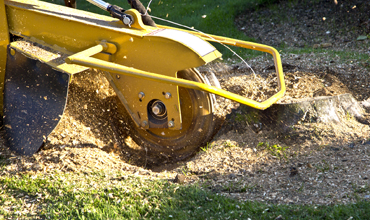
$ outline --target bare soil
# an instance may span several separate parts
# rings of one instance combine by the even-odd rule
[[[187,161],[172,163],[153,164],[140,146],[136,145],[124,131],[126,129],[124,121],[120,122],[123,128],[118,131],[112,120],[117,119],[116,112],[115,95],[101,71],[90,70],[75,75],[71,84],[66,111],[57,127],[48,137],[44,147],[37,153],[30,157],[16,155],[8,150],[4,144],[0,145],[0,156],[7,163],[3,172],[13,173],[36,172],[52,172],[56,170],[67,172],[121,171],[138,175],[150,175],[173,180],[177,174],[186,174],[185,183],[190,184],[198,180],[212,191],[239,199],[282,204],[332,204],[356,202],[360,199],[370,199],[370,126],[364,122],[360,122],[351,115],[345,113],[340,115],[340,123],[327,123],[302,121],[292,126],[290,130],[283,132],[248,120],[238,104],[222,99],[221,112],[230,113],[220,131],[208,146],[202,146],[201,151]],[[255,37],[259,42],[279,47],[283,42],[288,48],[313,47],[322,47],[323,43],[331,43],[330,49],[334,51],[354,51],[366,56],[370,56],[370,40],[355,40],[361,35],[370,34],[367,26],[370,3],[366,1],[338,1],[338,6],[331,1],[321,1],[283,1],[269,8],[259,5],[258,10],[245,12],[236,19],[236,23],[248,36]],[[319,50],[314,53],[298,54],[281,52],[287,88],[286,96],[278,103],[290,103],[314,97],[329,96],[350,93],[364,106],[364,118],[370,110],[366,108],[370,93],[369,71],[370,65],[369,59],[346,58],[324,50]],[[278,88],[271,57],[261,56],[247,60],[257,74],[255,76],[246,66],[237,60],[230,60],[230,64],[216,63],[200,68],[203,73],[214,72],[224,89],[261,101],[271,96]],[[282,16],[280,11],[286,12]]]

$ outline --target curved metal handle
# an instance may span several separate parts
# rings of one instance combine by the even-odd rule
[[[105,50],[104,45],[100,44],[86,50],[73,55],[66,58],[66,63],[80,65],[99,69],[105,71],[112,72],[155,81],[171,84],[188,88],[200,90],[218,95],[251,107],[263,110],[269,107],[281,98],[283,97],[286,89],[283,75],[281,62],[279,53],[274,48],[263,45],[262,46],[257,44],[246,42],[243,46],[251,47],[253,44],[259,50],[271,53],[274,57],[275,64],[278,74],[280,91],[268,99],[262,102],[258,102],[253,100],[227,91],[213,86],[206,85],[206,84],[177,78],[149,72],[125,66],[113,63],[90,57]],[[239,40],[238,44],[244,43]]]
[[[283,97],[286,91],[286,85],[285,87],[284,77],[281,59],[280,55],[276,49],[270,46],[265,45],[256,43],[250,42],[219,36],[197,32],[180,29],[166,26],[158,25],[159,28],[174,29],[184,31],[199,37],[207,41],[224,44],[232,46],[255,50],[268,53],[272,55],[273,57],[276,72],[278,77],[278,81],[279,91],[274,95],[262,102],[257,102],[246,98],[243,100],[236,100],[231,97],[228,98],[241,103],[258,109],[262,109],[262,110],[267,108],[276,102]]]

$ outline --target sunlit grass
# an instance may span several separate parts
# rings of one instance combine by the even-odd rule
[[[205,186],[196,183],[192,185],[181,185],[175,184],[170,181],[139,177],[122,173],[95,173],[91,174],[75,173],[25,174],[10,175],[5,172],[0,175],[0,219],[37,219],[177,219],[275,219],[280,215],[285,219],[370,219],[370,202],[362,200],[355,204],[322,206],[284,205],[277,205],[248,201],[238,201],[211,191]],[[239,0],[232,1],[208,0],[197,1],[179,0],[153,1],[151,7],[153,15],[171,20],[209,33],[246,40],[252,40],[239,31],[234,25],[234,17],[248,7],[252,7],[258,0],[251,1]],[[79,0],[77,8],[103,14],[102,10],[85,1]],[[117,4],[124,8],[129,7],[125,0],[109,0],[113,4]],[[359,56],[357,54],[344,52],[342,56],[347,57]],[[64,1],[48,0],[62,5]],[[146,5],[150,1],[141,1]],[[312,49],[306,49],[308,53]]]
[[[5,174],[0,177],[0,204],[2,208],[0,212],[0,219],[5,218],[13,219],[17,218],[24,219],[33,219],[37,218],[48,219],[249,219],[274,219],[280,215],[286,219],[350,219],[370,219],[370,202],[360,201],[356,204],[323,206],[283,205],[266,204],[248,201],[238,201],[207,190],[205,185],[183,185],[175,184],[168,180],[160,180],[148,177],[147,178],[121,173],[94,173],[90,174],[72,173],[62,173],[56,172],[47,174],[25,174],[13,175]]]
[[[259,4],[265,2],[272,2],[275,0],[236,0],[232,1],[214,0],[201,0],[197,1],[185,0],[153,0],[150,5],[151,15],[184,25],[190,28],[195,28],[195,29],[205,33],[223,36],[248,41],[255,41],[254,39],[247,36],[234,25],[234,20],[237,15],[249,7],[254,7]],[[108,13],[86,1],[77,1],[77,8],[80,9],[96,13],[108,15]],[[260,54],[260,52],[232,47],[232,49],[244,58],[247,56],[255,56]],[[232,53],[228,49],[223,46],[218,44],[214,44],[218,50],[222,53],[224,58],[232,57]],[[125,9],[129,9],[130,5],[126,1],[116,0],[107,0],[106,2],[117,5]],[[155,23],[169,26],[180,27],[170,23],[154,19]],[[46,1],[64,5],[64,1],[60,0],[44,0]],[[143,5],[147,6],[150,0],[142,0]]]

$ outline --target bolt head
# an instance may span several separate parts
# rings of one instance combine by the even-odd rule
[[[165,97],[166,99],[170,99],[172,97],[171,93],[167,92],[166,94],[165,92]]]
[[[16,52],[12,47],[10,50],[10,54],[13,56],[14,56]]]
[[[145,96],[146,95],[142,92],[141,91],[138,95],[139,99],[143,99]]]
[[[144,128],[148,126],[148,122],[144,120],[143,122],[142,120],[141,126],[144,127]]]
[[[168,127],[172,128],[173,127],[175,126],[174,121],[173,122],[172,120],[168,122]]]
[[[154,106],[152,109],[153,113],[156,115],[160,114],[161,112],[161,108],[158,106]]]
[[[123,23],[128,26],[131,27],[132,23],[133,25],[134,20],[132,16],[130,15],[125,15],[122,20]]]

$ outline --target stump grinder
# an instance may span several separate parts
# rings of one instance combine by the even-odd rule
[[[10,149],[22,155],[31,155],[37,152],[61,119],[65,108],[68,95],[68,87],[75,74],[93,68],[101,70],[115,92],[122,108],[118,108],[119,113],[129,120],[128,124],[132,139],[151,153],[166,154],[186,157],[211,139],[217,130],[214,105],[216,96],[232,100],[259,109],[266,109],[285,94],[285,87],[281,62],[279,54],[274,48],[260,44],[154,24],[147,21],[148,17],[134,8],[126,10],[100,0],[88,0],[89,2],[110,13],[112,17],[97,14],[36,0],[0,0],[0,91],[0,105],[2,110],[3,126],[7,144]],[[210,43],[218,43],[265,52],[272,55],[278,77],[279,91],[264,102],[258,102],[221,89],[216,78],[203,76],[196,68],[220,58],[222,54]]]

